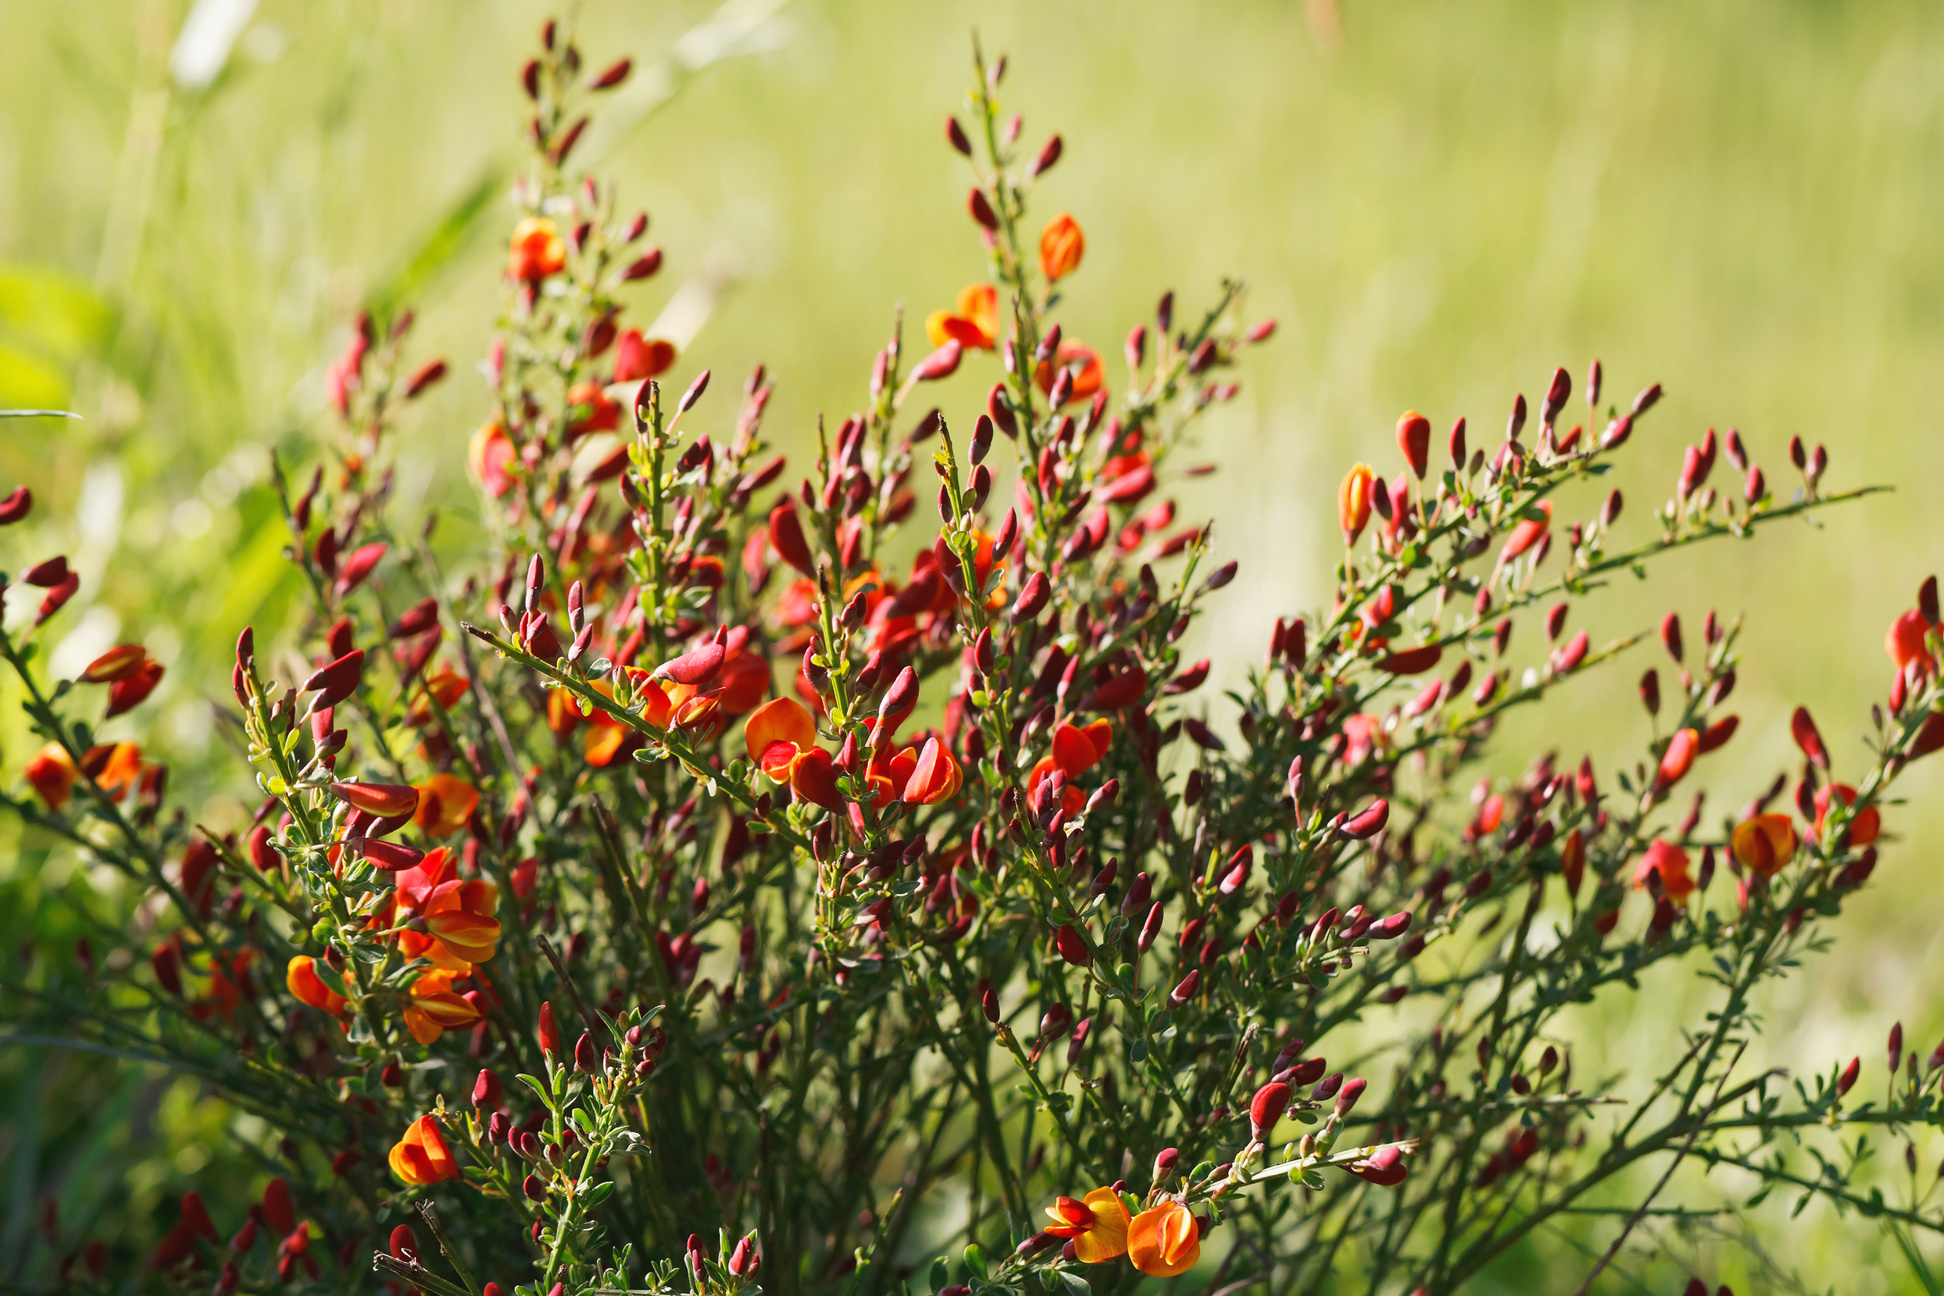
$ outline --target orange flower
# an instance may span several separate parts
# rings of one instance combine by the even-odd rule
[[[289,960],[286,973],[286,984],[292,995],[301,1002],[333,1016],[341,1016],[346,1004],[344,997],[329,989],[315,971],[315,961],[311,956],[298,955]]]
[[[1696,887],[1688,872],[1689,860],[1687,854],[1675,845],[1656,839],[1647,849],[1635,871],[1634,882],[1636,889],[1645,889],[1651,875],[1658,874],[1662,888],[1669,900],[1676,905],[1683,904]]]
[[[503,426],[496,422],[482,426],[473,433],[468,449],[468,466],[474,477],[492,499],[502,498],[513,486],[512,468],[518,459],[518,452]]]
[[[931,313],[926,322],[927,334],[934,347],[941,346],[948,340],[957,340],[963,348],[989,350],[995,349],[999,328],[998,294],[991,284],[979,283],[965,287],[958,296],[956,312],[941,310]]]
[[[93,746],[83,756],[80,769],[115,800],[119,801],[141,776],[142,770],[140,747],[132,742]]]
[[[426,690],[429,694],[429,700],[423,695],[409,712],[408,722],[414,726],[422,726],[432,723],[433,717],[430,703],[435,700],[439,707],[448,710],[469,690],[470,684],[466,677],[457,673],[449,664],[441,663],[425,677]]]
[[[756,709],[745,723],[745,743],[750,754],[773,781],[788,784],[797,797],[829,809],[840,809],[843,803],[836,786],[834,765],[829,755],[816,745],[815,722],[806,709],[792,698],[776,698]]]
[[[421,973],[409,989],[412,1001],[403,1011],[403,1019],[414,1037],[419,1043],[428,1045],[437,1041],[445,1030],[464,1028],[479,1020],[481,1015],[471,1002],[451,990],[452,982],[461,974],[453,970],[435,969]]]
[[[1339,490],[1339,523],[1346,545],[1354,544],[1367,524],[1371,512],[1375,478],[1374,472],[1367,464],[1357,463],[1344,477]]]
[[[494,957],[501,926],[491,915],[496,899],[496,889],[490,881],[474,880],[451,886],[468,890],[468,894],[435,895],[427,907],[425,922],[428,931],[453,954],[471,964],[485,963]],[[482,889],[485,899],[475,893]]]
[[[574,386],[567,392],[567,400],[570,407],[579,412],[570,416],[565,440],[570,444],[580,437],[596,431],[611,431],[618,428],[621,414],[620,405],[608,396],[600,383],[584,382]]]
[[[1797,848],[1799,839],[1792,822],[1786,814],[1769,813],[1759,815],[1739,825],[1732,834],[1731,847],[1735,858],[1754,875],[1761,878],[1771,877],[1789,862]]]
[[[1180,1202],[1168,1200],[1133,1217],[1129,1225],[1126,1239],[1129,1259],[1138,1270],[1151,1276],[1170,1277],[1186,1272],[1199,1258],[1200,1229],[1192,1213]]]
[[[511,237],[508,273],[510,278],[524,282],[536,282],[557,273],[564,267],[566,256],[565,244],[552,220],[542,217],[528,217],[517,224]]]
[[[672,367],[677,357],[677,350],[673,343],[659,339],[646,339],[639,330],[629,329],[621,334],[615,346],[615,365],[613,379],[616,383],[636,382],[658,376]]]
[[[816,724],[809,712],[792,698],[780,697],[763,704],[753,712],[745,723],[745,741],[748,754],[772,780],[787,783],[796,765],[816,745]]]
[[[25,776],[38,794],[51,810],[59,810],[69,798],[79,774],[75,765],[60,744],[49,742],[26,763]]]
[[[1062,1195],[1046,1212],[1054,1223],[1045,1230],[1052,1235],[1073,1240],[1077,1258],[1084,1263],[1102,1263],[1127,1254],[1130,1217],[1118,1195],[1110,1188],[1102,1187],[1089,1192],[1081,1201]]]
[[[1849,843],[1852,848],[1866,847],[1875,841],[1880,831],[1880,815],[1873,805],[1856,813],[1848,825]],[[1855,787],[1832,782],[1819,789],[1814,796],[1814,807],[1817,813],[1816,825],[1819,835],[1823,833],[1833,795],[1845,805],[1853,804],[1857,795]]]
[[[413,1122],[389,1154],[390,1167],[399,1179],[410,1185],[424,1186],[459,1177],[458,1168],[444,1141],[435,1117],[428,1114]]]
[[[1072,273],[1079,267],[1085,251],[1084,234],[1078,222],[1068,213],[1062,212],[1054,217],[1042,231],[1039,247],[1041,269],[1048,281],[1056,281]]]
[[[1069,814],[1075,814],[1084,807],[1087,793],[1072,784],[1073,780],[1104,758],[1111,744],[1113,724],[1105,718],[1081,727],[1063,721],[1054,729],[1052,755],[1039,760],[1029,773],[1027,791],[1029,800],[1034,796],[1040,783],[1056,769],[1062,772],[1068,781],[1063,793],[1062,804]]]
[[[916,760],[912,773],[903,787],[902,800],[915,805],[933,805],[956,797],[962,783],[962,771],[948,749],[934,736],[928,740]]]
[[[429,837],[438,838],[448,836],[465,826],[481,798],[479,792],[465,781],[446,773],[436,773],[416,787],[420,802],[411,822]]]
[[[1042,392],[1050,394],[1055,377],[1060,370],[1075,369],[1069,402],[1091,398],[1099,389],[1104,379],[1104,366],[1098,352],[1075,339],[1060,343],[1056,357],[1040,363],[1034,370],[1035,382]]]
[[[1929,675],[1936,666],[1925,642],[1932,627],[1921,611],[1913,609],[1904,613],[1892,625],[1886,636],[1885,647],[1899,673],[1913,662],[1919,663],[1922,672]]]

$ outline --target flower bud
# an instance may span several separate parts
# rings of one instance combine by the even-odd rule
[[[499,1107],[502,1092],[501,1084],[495,1073],[489,1069],[482,1069],[478,1074],[472,1093],[472,1101],[476,1110],[485,1111]]]
[[[1847,1094],[1856,1082],[1860,1073],[1860,1058],[1854,1057],[1842,1070],[1837,1078],[1836,1089],[1839,1096]]]
[[[1061,924],[1056,931],[1054,944],[1061,958],[1072,966],[1085,967],[1092,964],[1092,955],[1082,934],[1070,924]]]
[[[599,1070],[599,1062],[596,1050],[590,1034],[584,1031],[577,1041],[574,1050],[574,1065],[576,1069],[591,1075]]]
[[[1199,969],[1191,969],[1183,979],[1174,987],[1169,996],[1171,1004],[1176,1007],[1180,1007],[1189,1001],[1197,992],[1200,978]]]
[[[1250,1112],[1253,1139],[1259,1142],[1265,1140],[1285,1111],[1293,1092],[1288,1084],[1273,1081],[1259,1088],[1251,1101]]]
[[[1348,1114],[1359,1099],[1367,1086],[1367,1081],[1362,1078],[1353,1078],[1345,1082],[1336,1097],[1334,1108],[1335,1114],[1340,1118]]]
[[[560,1041],[553,1008],[550,1002],[543,1001],[538,1012],[537,1027],[537,1037],[544,1054],[558,1059],[561,1054]]]
[[[1400,418],[1396,427],[1396,439],[1410,469],[1419,480],[1423,480],[1427,471],[1431,426],[1428,419],[1415,411],[1406,411]]]

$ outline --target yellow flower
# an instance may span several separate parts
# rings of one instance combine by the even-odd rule
[[[1072,1239],[1078,1260],[1091,1264],[1113,1260],[1128,1253],[1129,1214],[1117,1194],[1110,1188],[1103,1187],[1089,1192],[1081,1201],[1061,1195],[1047,1213],[1054,1223],[1046,1231],[1054,1235]]]

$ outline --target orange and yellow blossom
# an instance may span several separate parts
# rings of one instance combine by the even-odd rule
[[[412,823],[429,837],[437,838],[449,836],[465,826],[479,802],[480,794],[472,785],[451,774],[437,773],[415,787],[420,797]]]
[[[347,1000],[326,986],[315,970],[315,961],[311,956],[299,955],[289,959],[286,972],[286,984],[292,995],[303,1003],[333,1016],[342,1016]]]
[[[1200,1230],[1194,1215],[1178,1201],[1167,1200],[1134,1216],[1128,1228],[1127,1245],[1129,1259],[1138,1270],[1151,1276],[1169,1277],[1184,1273],[1198,1261],[1200,1249]]]
[[[1353,466],[1345,476],[1339,488],[1339,524],[1346,544],[1353,544],[1364,529],[1370,516],[1376,483],[1374,472],[1368,464],[1358,463]]]
[[[508,276],[518,281],[536,282],[559,272],[565,266],[566,254],[565,244],[552,220],[542,217],[528,217],[517,223],[510,240]]]
[[[444,1141],[436,1118],[428,1113],[414,1121],[390,1151],[388,1159],[393,1173],[406,1184],[424,1186],[459,1177],[458,1167]]]
[[[402,1014],[408,1029],[419,1043],[428,1045],[437,1041],[445,1030],[464,1028],[480,1020],[481,1014],[473,1004],[451,989],[454,980],[461,974],[452,970],[434,968],[420,974],[410,988],[411,1001]]]
[[[1756,816],[1738,826],[1732,834],[1731,847],[1736,860],[1758,878],[1770,878],[1791,860],[1800,842],[1792,820],[1785,814],[1767,813]]]
[[[1072,273],[1080,266],[1085,250],[1085,238],[1081,227],[1071,214],[1063,212],[1055,216],[1043,229],[1039,245],[1040,264],[1043,273],[1049,281],[1056,281]]]
[[[1063,1195],[1045,1212],[1054,1222],[1045,1232],[1073,1240],[1076,1257],[1084,1263],[1094,1264],[1116,1259],[1128,1253],[1129,1212],[1112,1188],[1102,1187],[1090,1192],[1080,1201]]]
[[[991,350],[996,347],[1000,321],[997,290],[990,284],[979,283],[968,286],[959,293],[956,311],[937,310],[928,315],[926,326],[928,337],[934,346],[942,346],[947,340],[957,340],[963,348]]]
[[[768,777],[779,783],[787,783],[799,798],[830,809],[840,809],[843,804],[836,787],[834,766],[829,755],[816,745],[816,721],[801,704],[787,697],[771,700],[755,710],[745,723],[746,749]]]

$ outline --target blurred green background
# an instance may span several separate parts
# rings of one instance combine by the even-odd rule
[[[1598,636],[1646,626],[1667,607],[1747,612],[1738,765],[1716,757],[1713,815],[1732,811],[1785,760],[1788,708],[1807,702],[1850,769],[1889,672],[1881,634],[1944,549],[1944,445],[1934,381],[1944,349],[1944,10],[1933,4],[1647,0],[1136,3],[797,0],[787,5],[585,0],[582,47],[662,65],[627,92],[640,129],[592,140],[626,205],[646,205],[670,265],[638,294],[642,324],[689,278],[734,276],[686,361],[735,381],[760,359],[780,378],[771,435],[800,447],[815,413],[852,410],[898,303],[915,323],[983,269],[961,201],[968,178],[939,125],[963,100],[971,31],[1013,60],[1004,95],[1034,141],[1058,129],[1068,150],[1035,199],[1041,216],[1072,209],[1089,237],[1064,323],[1107,351],[1168,287],[1192,310],[1226,273],[1250,282],[1249,312],[1282,325],[1243,365],[1244,395],[1209,421],[1204,453],[1226,469],[1183,496],[1243,570],[1203,634],[1237,680],[1275,616],[1327,600],[1337,476],[1355,458],[1395,467],[1390,427],[1408,405],[1490,444],[1516,390],[1537,398],[1552,366],[1604,361],[1612,400],[1659,379],[1668,390],[1620,475],[1637,537],[1702,428],[1736,426],[1786,495],[1788,436],[1828,443],[1835,486],[1888,481],[1897,492],[1746,544],[1681,556],[1652,589],[1624,588],[1586,617]],[[248,787],[211,717],[229,641],[246,619],[272,624],[293,588],[265,478],[266,446],[301,456],[323,407],[322,373],[361,301],[404,291],[420,310],[419,348],[454,358],[456,375],[418,408],[399,454],[402,494],[471,507],[462,458],[484,397],[471,372],[491,323],[520,111],[515,76],[546,10],[530,0],[281,0],[201,6],[240,20],[199,66],[182,38],[188,0],[0,0],[0,405],[68,406],[86,420],[0,426],[0,487],[30,483],[42,507],[8,536],[7,567],[66,550],[84,578],[53,660],[71,671],[114,640],[141,637],[172,669],[149,714],[195,817],[220,826],[241,814]],[[49,1184],[85,1213],[88,1175],[124,1177],[145,1203],[209,1158],[223,1119],[184,1082],[16,1048],[0,1053],[0,1275],[23,1261]],[[1944,965],[1928,843],[1943,828],[1937,769],[1924,769],[1872,890],[1839,920],[1837,949],[1776,993],[1760,1062],[1811,1068],[1878,1050],[1893,1018],[1926,1044],[1944,1025],[1930,989]],[[1925,1291],[1872,1226],[1813,1207],[1791,1228],[1784,1201],[1750,1214],[1763,1246],[1812,1290]],[[1543,745],[1617,756],[1646,738],[1631,682],[1645,660],[1577,684],[1567,713],[1508,730],[1502,769]],[[1672,1292],[1675,1262],[1699,1255],[1738,1291],[1791,1289],[1737,1244],[1640,1233],[1625,1268]],[[1672,978],[1589,1032],[1585,1070],[1663,1049],[1691,987]],[[0,836],[8,941],[61,938],[41,859]],[[1478,1291],[1570,1291],[1585,1261],[1545,1247]],[[121,1112],[80,1122],[54,1096],[85,1078]],[[948,416],[968,418],[989,374],[973,365],[940,391]],[[80,1129],[95,1150],[48,1169],[40,1150]],[[26,736],[11,714],[0,725],[11,780]],[[472,236],[436,238],[470,203],[483,205]]]

